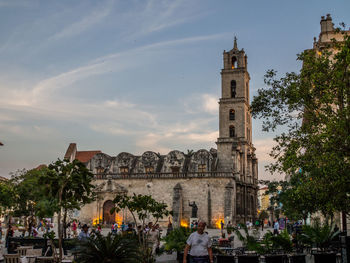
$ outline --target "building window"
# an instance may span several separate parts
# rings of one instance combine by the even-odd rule
[[[255,210],[254,212],[255,208],[254,203],[254,199],[252,195],[250,198],[250,200],[251,214],[254,214]]]
[[[147,166],[149,167],[145,167],[145,173],[148,173],[146,174],[150,173],[154,173],[154,168],[151,166]]]
[[[237,213],[240,214],[241,214],[241,197],[240,193],[237,193]]]
[[[237,81],[233,80],[231,82],[231,98],[235,98],[236,96],[236,82]]]
[[[229,113],[229,120],[235,120],[235,110],[231,109]]]
[[[129,172],[129,168],[127,167],[120,167],[119,169],[121,174],[127,174]]]
[[[234,56],[233,56],[231,61],[232,65],[231,63],[231,68],[233,69],[237,68],[237,58]]]
[[[104,171],[104,168],[100,166],[96,168],[96,175],[97,179],[102,179]]]
[[[250,123],[249,113],[247,111],[246,115],[247,123]]]
[[[235,128],[232,124],[229,128],[229,136],[231,137],[235,137]]]
[[[206,164],[198,164],[198,171],[199,173],[203,173],[206,172]]]

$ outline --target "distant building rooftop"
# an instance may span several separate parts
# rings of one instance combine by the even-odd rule
[[[101,151],[97,150],[93,150],[95,151],[77,151],[76,154],[75,159],[76,159],[84,163],[85,163],[91,160],[97,153],[101,153]]]

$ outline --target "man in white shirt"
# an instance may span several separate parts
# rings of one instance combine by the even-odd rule
[[[213,257],[210,238],[204,231],[206,224],[205,222],[200,222],[198,225],[197,231],[192,233],[187,240],[187,243],[185,248],[184,253],[183,263],[187,263],[187,255],[190,249],[190,254],[192,262],[195,263],[213,263]]]

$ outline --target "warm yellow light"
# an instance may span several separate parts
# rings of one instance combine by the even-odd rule
[[[233,64],[231,68],[234,69],[235,68]]]
[[[224,219],[218,219],[215,223],[215,227],[219,229],[221,229],[221,221],[224,222]]]
[[[93,219],[92,225],[95,226],[99,224],[101,222],[102,224],[102,217],[97,217]]]
[[[121,217],[119,214],[116,214],[115,216],[115,220],[118,225],[121,225],[123,221],[122,215]]]
[[[186,229],[189,225],[187,221],[183,219],[182,219],[180,223],[181,227],[186,227]]]

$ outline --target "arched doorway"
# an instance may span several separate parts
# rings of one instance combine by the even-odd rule
[[[108,200],[104,203],[103,208],[103,223],[106,224],[114,224],[115,222],[115,212],[112,214],[110,214],[110,210],[115,206],[113,202],[110,200]]]

